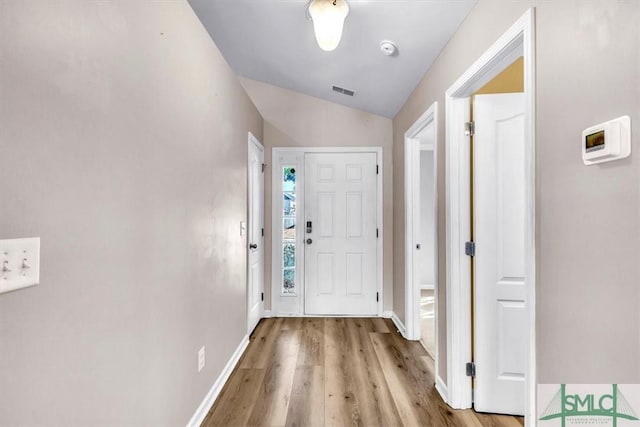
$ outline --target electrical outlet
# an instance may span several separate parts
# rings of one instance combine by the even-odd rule
[[[199,372],[204,368],[205,364],[205,348],[204,346],[199,350],[198,355],[198,372]]]

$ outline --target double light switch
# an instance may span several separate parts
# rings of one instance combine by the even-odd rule
[[[7,292],[31,286],[37,285],[39,281],[40,251],[40,238],[22,238],[20,239],[12,239],[0,240],[0,293]]]

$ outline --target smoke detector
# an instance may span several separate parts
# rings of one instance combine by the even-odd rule
[[[387,56],[395,56],[397,53],[397,48],[394,42],[388,40],[384,40],[380,42],[380,48],[382,53]]]

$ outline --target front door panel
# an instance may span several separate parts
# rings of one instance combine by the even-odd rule
[[[311,222],[311,232],[305,234],[305,313],[320,315],[377,315],[376,291],[377,287],[376,246],[377,206],[376,153],[312,153],[305,155],[305,222]]]

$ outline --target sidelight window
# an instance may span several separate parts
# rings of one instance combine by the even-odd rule
[[[286,295],[294,295],[296,290],[296,189],[296,168],[290,167],[283,167],[282,182],[283,229],[282,244],[282,270],[283,274],[282,293]]]

